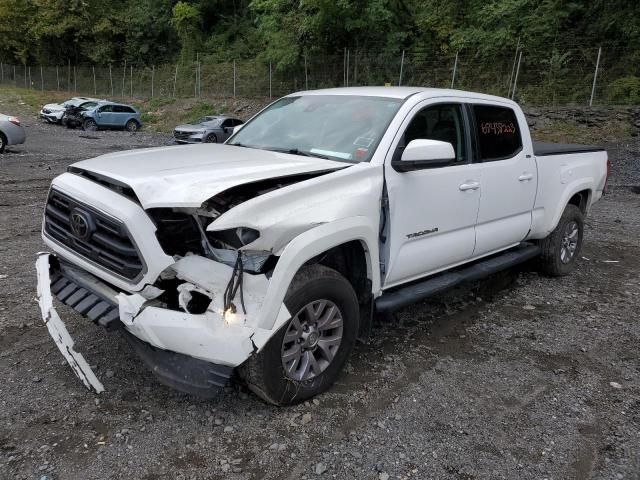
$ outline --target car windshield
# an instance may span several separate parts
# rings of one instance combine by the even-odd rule
[[[399,99],[363,96],[339,95],[306,95],[295,97],[285,97],[271,105],[243,127],[227,144],[283,152],[307,156],[314,156],[336,160],[352,162],[364,162],[369,161],[386,129],[402,103]]]
[[[216,117],[204,117],[200,119],[193,123],[193,125],[197,125],[201,124],[206,123],[212,126],[214,126],[218,125],[221,121],[221,119]]]

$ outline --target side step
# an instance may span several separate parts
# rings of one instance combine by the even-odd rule
[[[391,291],[385,292],[375,300],[376,310],[382,312],[396,310],[425,299],[467,281],[479,280],[499,271],[507,269],[540,255],[540,249],[537,245],[523,244],[515,248],[480,261],[469,266],[463,266],[456,270],[440,274],[420,282],[411,284]]]

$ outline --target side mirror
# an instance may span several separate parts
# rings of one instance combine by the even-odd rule
[[[417,139],[409,142],[409,144],[405,147],[400,160],[394,160],[390,163],[393,169],[399,172],[402,172],[446,166],[451,164],[455,159],[455,152],[451,143],[436,140],[424,139]]]

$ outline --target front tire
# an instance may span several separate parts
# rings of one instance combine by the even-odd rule
[[[210,133],[204,138],[205,143],[217,143],[217,137],[214,133]]]
[[[3,153],[7,144],[7,139],[5,135],[1,132],[0,133],[0,153]]]
[[[84,121],[83,125],[83,129],[87,131],[97,131],[98,127],[98,126],[95,120],[91,119],[88,119]]]
[[[583,241],[584,223],[584,217],[582,212],[576,205],[568,204],[558,224],[551,234],[540,242],[541,254],[539,261],[540,270],[544,273],[550,276],[565,276],[572,272],[576,267],[576,261],[581,251]]]
[[[238,371],[251,390],[267,402],[281,406],[298,403],[326,391],[336,380],[354,347],[358,331],[359,307],[356,295],[350,283],[336,271],[321,265],[312,265],[301,268],[294,278],[285,297],[285,305],[293,316],[268,342],[261,351],[248,359]]]

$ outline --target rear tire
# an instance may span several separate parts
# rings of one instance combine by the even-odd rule
[[[3,153],[7,144],[7,139],[5,135],[1,132],[0,133],[0,153]]]
[[[130,120],[126,123],[125,127],[126,131],[131,132],[133,132],[132,133],[137,131],[139,127],[138,123],[134,120]]]
[[[95,120],[91,119],[88,119],[84,121],[83,125],[83,129],[87,131],[97,131],[98,127],[98,126]]]
[[[540,270],[545,274],[553,277],[569,275],[576,267],[576,261],[581,251],[583,241],[584,221],[584,217],[582,212],[576,205],[568,204],[558,224],[551,234],[540,242],[541,252],[539,263]]]
[[[358,332],[359,308],[357,297],[350,283],[336,271],[321,265],[312,265],[301,268],[294,278],[285,297],[285,305],[293,315],[267,343],[260,352],[249,358],[239,369],[239,373],[250,389],[264,400],[275,405],[283,406],[295,404],[326,391],[337,379],[354,346]]]

